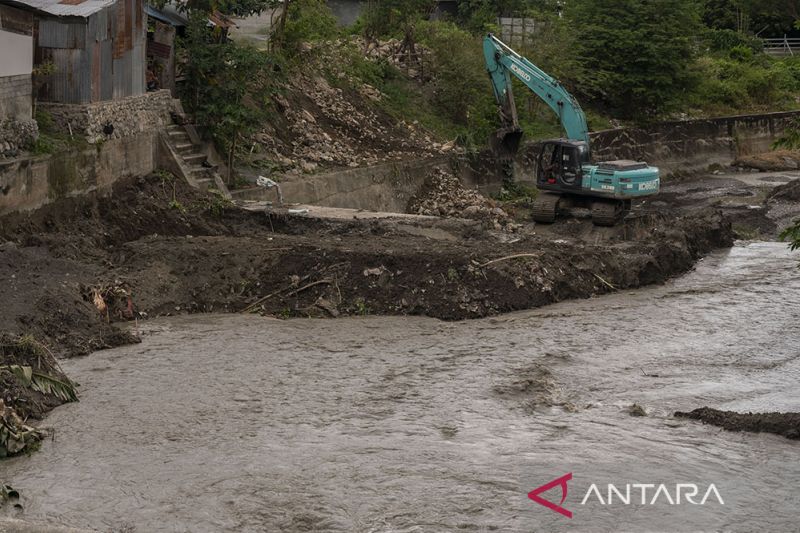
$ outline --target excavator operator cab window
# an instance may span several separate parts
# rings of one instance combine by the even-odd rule
[[[537,176],[539,183],[553,185],[580,186],[581,155],[579,146],[557,142],[544,143],[539,156]]]

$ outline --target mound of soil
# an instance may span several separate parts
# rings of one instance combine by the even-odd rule
[[[676,417],[687,418],[718,426],[730,431],[764,432],[773,433],[791,439],[800,439],[800,413],[739,413],[731,411],[723,411],[707,407],[702,407],[689,412],[674,412]]]

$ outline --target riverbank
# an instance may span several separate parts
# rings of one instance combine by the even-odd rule
[[[595,228],[586,217],[564,219],[549,227],[526,223],[509,228],[479,220],[422,217],[366,219],[271,215],[235,207],[216,197],[198,193],[180,181],[162,175],[118,183],[112,196],[69,198],[30,213],[0,218],[0,294],[4,304],[0,332],[31,335],[60,357],[69,357],[137,341],[135,322],[153,317],[206,312],[251,312],[280,317],[333,317],[355,315],[421,315],[448,320],[478,318],[662,282],[693,267],[696,260],[711,250],[732,245],[737,225],[741,234],[769,233],[770,191],[779,181],[752,185],[736,180],[707,177],[675,184],[650,204],[640,204],[624,222],[613,228]],[[39,417],[52,405],[27,408],[30,416]],[[516,215],[525,222],[524,210]]]
[[[100,530],[246,532],[273,531],[558,531],[567,521],[525,498],[525,493],[565,472],[575,472],[564,507],[574,512],[569,528],[588,531],[676,531],[675,523],[691,531],[791,531],[796,523],[797,441],[765,433],[735,433],[672,415],[704,405],[732,412],[800,412],[796,379],[800,366],[795,338],[789,335],[800,309],[799,256],[781,243],[741,243],[705,256],[691,272],[659,285],[478,320],[444,321],[422,317],[362,317],[282,320],[242,314],[201,314],[155,319],[141,325],[142,343],[63,361],[65,371],[83,384],[81,402],[60,407],[48,415],[47,423],[58,428],[56,441],[45,440],[39,453],[3,462],[5,481],[21,491],[25,518]],[[597,504],[579,505],[589,482],[601,477],[624,487],[624,483],[715,483],[726,505],[640,506],[610,510]],[[635,403],[647,416],[630,416]]]

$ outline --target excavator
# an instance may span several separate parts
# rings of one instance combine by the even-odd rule
[[[542,223],[553,223],[560,212],[578,207],[591,209],[593,224],[600,226],[613,226],[630,211],[632,199],[657,194],[660,186],[659,169],[643,162],[618,160],[592,164],[591,159],[590,140],[586,118],[577,100],[554,78],[547,74],[490,33],[484,39],[483,48],[486,66],[498,105],[502,123],[492,139],[492,146],[501,161],[512,161],[520,145],[522,137],[512,90],[512,75],[517,78],[557,114],[567,138],[542,141],[536,157],[536,184],[540,192],[533,206],[533,220]]]

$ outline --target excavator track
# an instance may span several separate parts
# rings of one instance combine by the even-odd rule
[[[624,205],[622,202],[610,200],[597,200],[591,203],[592,223],[597,226],[614,226],[622,217],[624,213]]]
[[[542,223],[552,223],[555,221],[561,196],[557,194],[541,192],[534,202],[532,216],[534,221]]]

